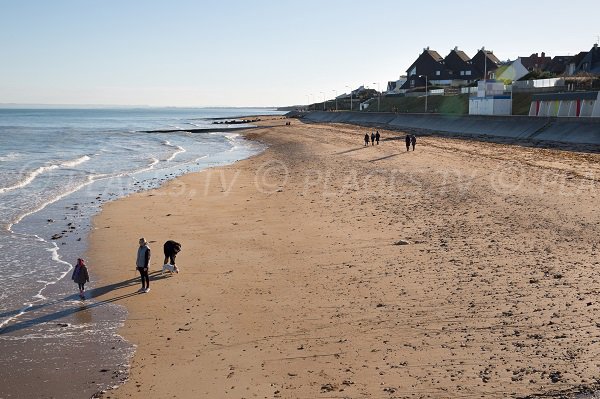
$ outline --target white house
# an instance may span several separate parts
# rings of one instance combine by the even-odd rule
[[[506,80],[510,80],[511,82],[516,81],[529,73],[526,67],[522,64],[521,57],[519,57],[508,65],[499,67],[495,72],[496,79],[502,81]]]
[[[388,82],[386,94],[399,94],[404,92],[407,91],[400,88],[406,83],[407,79],[407,77],[403,75],[398,80],[394,81],[390,81]]]
[[[493,80],[486,81],[478,81],[477,95],[469,98],[469,115],[512,115],[512,98],[508,95],[504,95],[504,83]]]

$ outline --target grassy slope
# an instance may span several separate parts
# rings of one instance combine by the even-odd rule
[[[458,115],[464,114],[468,114],[468,100],[469,96],[465,94],[450,96],[428,96],[428,108],[429,112],[433,112]],[[423,113],[425,110],[425,97],[388,97],[382,96],[379,108],[381,112],[416,113]],[[525,93],[515,93],[513,100],[513,115],[528,115],[531,99],[531,94]],[[348,110],[351,103],[347,100],[338,100],[338,110]],[[367,112],[378,112],[378,106],[376,98],[371,101]],[[326,103],[327,110],[335,110],[335,102],[331,100]],[[319,110],[323,110],[323,103],[311,104],[311,108]],[[358,111],[358,100],[353,101],[353,110]]]

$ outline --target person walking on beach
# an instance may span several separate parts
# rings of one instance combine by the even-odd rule
[[[371,135],[371,145],[374,146],[375,136],[374,132],[372,132]]]
[[[370,145],[369,144],[369,137],[368,133],[365,133],[364,139],[365,145],[366,146]]]
[[[176,242],[172,240],[167,240],[163,246],[165,258],[164,260],[164,264],[171,264],[176,272],[179,273],[179,271],[175,263],[175,259],[177,254],[181,251],[181,244]]]
[[[411,140],[411,136],[407,134],[405,138],[406,148],[407,151],[411,150],[410,149]]]
[[[136,267],[139,273],[140,273],[142,286],[140,292],[146,293],[150,291],[149,282],[149,265],[151,254],[150,249],[146,240],[143,237],[139,239],[139,247],[137,252]]]
[[[380,135],[379,131],[377,129],[375,136],[375,140],[376,138],[377,145],[379,145]]]
[[[73,281],[78,284],[79,291],[79,295],[81,299],[85,299],[84,290],[85,292],[85,283],[89,281],[89,276],[87,268],[84,259],[78,257],[72,276]]]
[[[413,135],[411,135],[411,142],[413,152],[415,150],[416,142],[416,137],[413,133]]]

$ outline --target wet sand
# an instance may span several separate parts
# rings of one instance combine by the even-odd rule
[[[156,190],[136,194],[107,205],[95,219],[88,262],[112,289],[101,293],[98,299],[113,300],[130,310],[122,335],[137,346],[129,379],[121,388],[104,393],[105,398],[288,398],[515,397],[593,387],[599,374],[597,358],[600,338],[598,290],[600,218],[598,192],[600,185],[600,155],[434,137],[418,137],[416,151],[405,152],[403,133],[383,131],[380,146],[362,146],[366,129],[344,125],[323,125],[271,120],[246,135],[271,146],[263,154],[229,166],[184,176]],[[134,265],[138,237],[147,238],[153,251],[151,293],[136,295],[137,285],[121,284],[135,277]],[[160,275],[163,242],[170,238],[182,243],[178,275]]]

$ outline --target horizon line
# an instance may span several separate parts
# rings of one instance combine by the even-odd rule
[[[191,105],[185,106],[150,105],[133,105],[111,104],[57,104],[35,103],[0,103],[0,108],[26,108],[30,107],[37,108],[175,108],[184,109],[188,108],[199,109],[222,109],[226,108],[241,109],[247,108],[262,109],[276,109],[281,107],[279,106],[200,106],[195,106]]]

